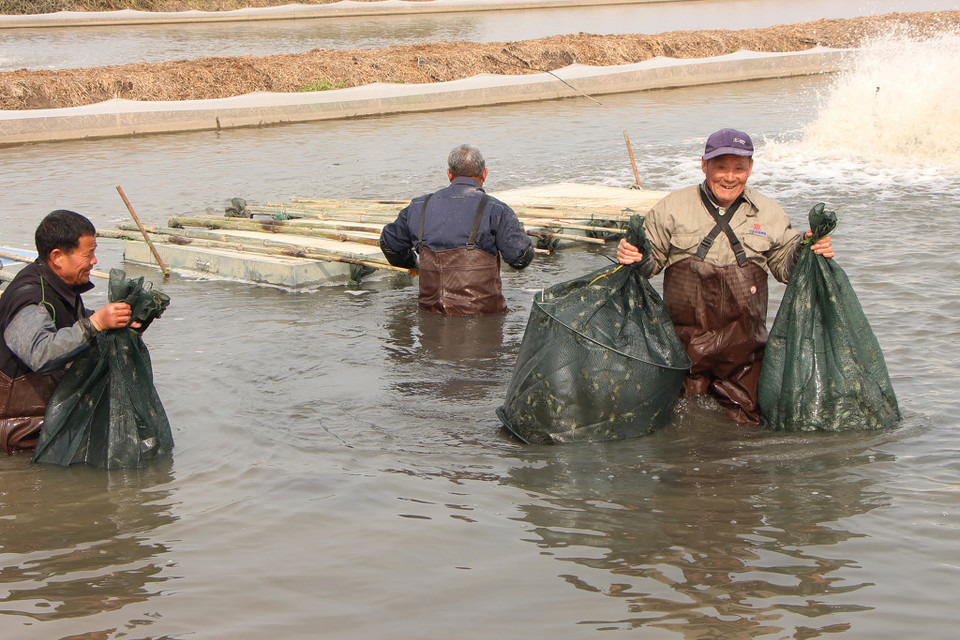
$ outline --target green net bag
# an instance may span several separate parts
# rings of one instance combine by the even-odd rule
[[[536,295],[504,403],[496,412],[506,428],[526,443],[556,443],[613,440],[644,435],[659,429],[669,421],[690,362],[659,295],[642,274],[641,265],[612,266],[554,286]],[[626,238],[645,254],[650,255],[641,215],[633,215],[626,231]]]
[[[93,345],[74,360],[57,387],[48,405],[33,461],[63,465],[83,463],[106,469],[142,467],[148,459],[170,452],[173,446],[172,434],[164,409],[154,386],[150,357],[140,335],[153,320],[161,315],[169,303],[168,295],[144,287],[143,278],[126,279],[124,271],[112,269],[107,296],[111,302],[125,301],[132,307],[132,320],[142,324],[139,329],[121,328],[101,332]]]
[[[899,408],[880,347],[846,274],[836,262],[805,248],[800,254],[769,335],[759,379],[759,404],[764,426],[777,430],[802,431],[837,431],[877,429],[892,426],[900,420]],[[807,243],[814,242],[830,234],[837,225],[837,215],[819,203],[808,214],[813,237]]]

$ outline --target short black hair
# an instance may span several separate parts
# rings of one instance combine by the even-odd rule
[[[43,262],[47,261],[53,249],[59,249],[65,253],[69,253],[79,247],[79,241],[82,236],[96,236],[96,230],[91,221],[82,215],[70,210],[59,209],[51,212],[42,220],[35,232],[35,243],[39,257]]]

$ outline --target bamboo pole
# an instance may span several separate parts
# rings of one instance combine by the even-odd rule
[[[269,203],[265,206],[285,206],[289,208],[318,209],[328,209],[332,211],[342,211],[346,212],[352,210],[389,212],[398,213],[397,205],[406,206],[408,202],[385,203],[383,201],[345,200],[329,200],[314,198],[295,197],[291,199],[292,204]],[[614,205],[545,204],[540,205],[510,205],[516,212],[521,209],[532,210],[542,210],[569,211],[577,213],[588,213],[596,211],[614,213],[621,213],[624,208]]]
[[[319,219],[297,219],[280,221],[294,227],[312,227],[331,228],[336,230],[380,233],[381,229],[378,225],[367,224],[355,222],[351,224],[338,221]],[[525,220],[523,222],[537,222],[539,227],[559,227],[563,229],[585,230],[594,231],[605,228],[594,225],[580,225],[562,220],[552,220],[540,218]],[[579,236],[571,237],[575,242]]]
[[[136,223],[142,234],[165,278],[169,278],[170,274],[159,254],[149,238],[139,218],[120,185],[117,185],[116,188],[133,219]]]
[[[246,207],[257,213],[271,215],[275,212],[333,219],[351,219],[357,216],[381,218],[386,221],[394,221],[398,209],[378,207],[375,203],[360,201],[350,201],[351,208],[334,207],[327,205],[305,202],[300,198],[294,200],[296,205],[269,203],[265,205],[255,205]],[[543,217],[548,211],[552,217],[574,220],[611,219],[619,221],[628,220],[634,211],[615,206],[565,205],[515,205],[511,207],[519,218],[530,217]]]
[[[584,236],[561,233],[553,232],[548,232],[532,230],[527,230],[526,234],[531,237],[569,240],[575,242],[601,245],[605,245],[606,241],[601,238],[591,238]]]
[[[204,227],[210,229],[219,229],[273,233],[279,233],[321,238],[379,246],[379,234],[369,234],[357,231],[346,233],[333,230],[313,229],[300,224],[291,223],[289,220],[255,221],[249,219],[211,216],[189,217],[175,216],[168,220],[169,227]],[[583,243],[598,244],[605,244],[605,240],[568,234],[530,231],[526,234],[536,237],[555,237]]]
[[[16,253],[0,250],[0,258],[3,258],[29,264],[36,260],[36,253],[31,257],[27,257]],[[105,272],[97,270],[91,270],[90,274],[96,277],[109,279],[109,274]]]
[[[622,231],[622,227],[607,227],[600,225],[593,225],[572,223],[565,220],[557,220],[541,218],[530,218],[523,220],[525,224],[542,228],[549,227],[556,227],[564,229],[568,229],[590,231],[609,231],[611,232]]]
[[[633,150],[630,141],[628,134],[626,130],[624,130],[623,133],[631,162],[637,188],[641,188],[641,183]]]
[[[336,230],[366,232],[379,234],[382,229],[381,225],[348,220],[329,220],[313,218],[298,218],[294,219],[273,221],[280,223],[286,223],[294,227],[302,226],[307,227],[328,228]],[[260,220],[255,224],[263,224]]]
[[[286,221],[278,221],[260,222],[238,218],[214,217],[191,217],[173,216],[168,221],[168,226],[173,227],[204,227],[212,229],[226,229],[272,233],[293,234],[310,237],[317,237],[349,242],[379,246],[379,234],[364,234],[360,232],[345,233],[332,230],[325,230],[293,227]]]
[[[195,246],[233,250],[241,252],[261,254],[340,262],[396,271],[414,275],[413,270],[397,267],[386,262],[365,257],[358,257],[348,254],[283,243],[246,243],[234,241],[218,240],[202,237],[206,232],[197,233],[187,229],[170,229],[145,227],[149,233],[159,236],[162,241],[180,246]],[[136,241],[136,237],[120,232],[104,232],[104,236]],[[121,229],[130,231],[134,230],[130,224],[120,224]]]
[[[254,214],[274,216],[278,214],[291,216],[297,219],[313,219],[331,221],[340,221],[384,225],[396,219],[396,212],[380,212],[357,209],[344,210],[338,209],[320,209],[309,207],[292,207],[285,205],[270,204],[266,205],[251,205],[246,208]]]

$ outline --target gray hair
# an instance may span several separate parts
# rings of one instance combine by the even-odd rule
[[[460,176],[469,177],[480,178],[483,174],[485,167],[485,161],[478,148],[464,144],[453,149],[448,156],[448,168],[454,177]]]

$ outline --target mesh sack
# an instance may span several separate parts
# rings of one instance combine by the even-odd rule
[[[764,425],[775,430],[804,431],[835,431],[876,429],[892,426],[900,420],[900,412],[880,347],[846,274],[837,263],[810,250],[802,250],[770,332],[759,379],[759,404]],[[805,242],[810,243],[830,234],[837,225],[837,215],[819,203],[810,210],[809,221],[814,236]]]
[[[168,295],[143,287],[143,277],[126,280],[124,271],[113,269],[110,273],[108,296],[110,302],[126,301],[132,307],[132,320],[142,324],[139,329],[124,328],[102,331],[93,345],[74,360],[57,387],[48,405],[33,461],[63,465],[83,463],[106,469],[141,467],[149,459],[170,451],[173,446],[172,434],[164,409],[154,386],[150,355],[139,334],[170,304]]]
[[[670,421],[690,361],[674,329],[661,298],[642,273],[641,264],[612,266],[552,287],[536,295],[504,403],[496,412],[506,428],[526,443],[556,443],[613,440],[649,434]],[[628,225],[626,238],[645,254],[650,255],[641,215],[633,215]]]

